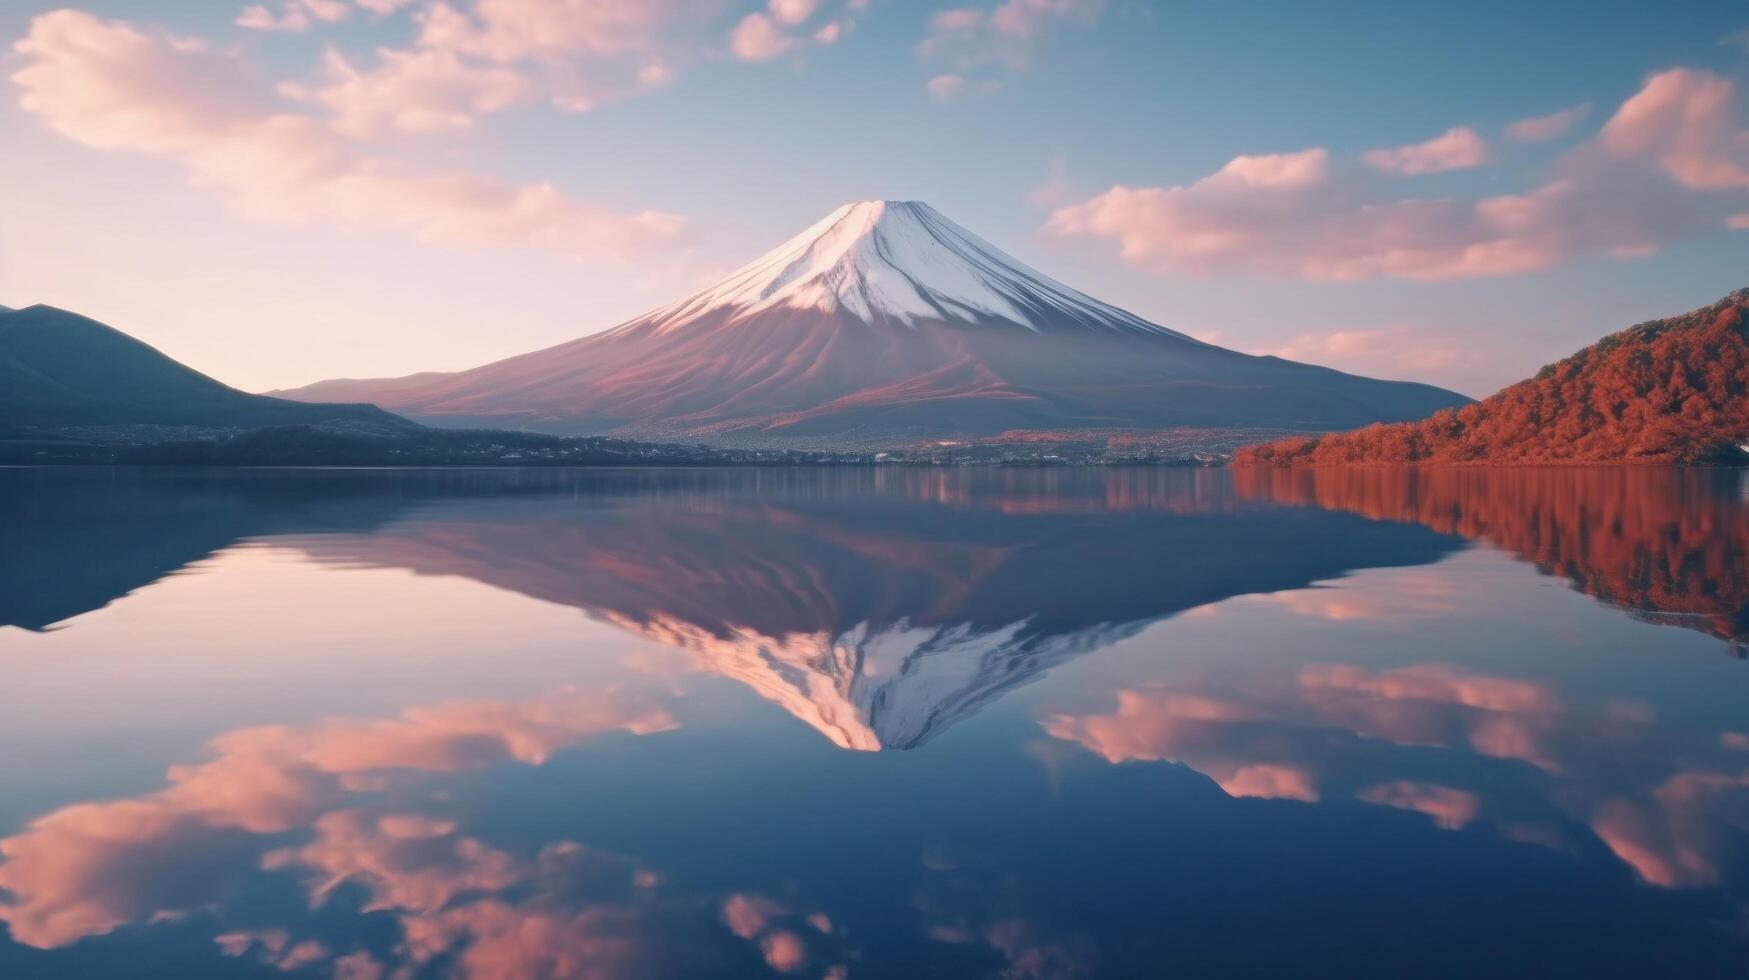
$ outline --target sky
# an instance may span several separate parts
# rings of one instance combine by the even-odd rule
[[[415,0],[88,0],[72,7],[8,0],[0,13],[0,305],[48,303],[98,318],[205,372],[248,391],[473,366],[602,330],[707,285],[851,200],[918,199],[1058,280],[1162,324],[1226,346],[1485,395],[1621,327],[1707,304],[1749,283],[1749,14],[1742,3],[1150,3],[1139,0]]]

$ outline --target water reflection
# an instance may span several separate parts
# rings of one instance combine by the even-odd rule
[[[1742,975],[1749,952],[1749,717],[1734,712],[1742,664],[1694,652],[1744,631],[1744,501],[1733,478],[1643,470],[1449,474],[863,470],[785,472],[357,472],[298,474],[0,472],[0,536],[34,571],[6,562],[5,620],[52,634],[0,633],[19,650],[77,647],[87,611],[167,602],[149,583],[167,576],[197,598],[223,576],[261,576],[261,543],[311,575],[358,582],[359,659],[430,636],[420,595],[476,596],[487,618],[549,604],[559,680],[527,696],[408,696],[391,711],[328,708],[214,724],[134,783],[66,794],[0,831],[0,975],[290,974],[347,977],[887,976],[1372,975]],[[194,647],[220,637],[195,617],[155,627]],[[1539,574],[1564,576],[1608,606],[1535,586]],[[264,630],[337,615],[296,605]],[[385,658],[386,687],[419,668]],[[71,697],[104,690],[104,677],[82,675]]]
[[[1207,683],[1122,689],[1111,712],[1051,715],[1043,725],[1052,736],[1078,744],[1111,763],[1139,760],[1183,762],[1215,780],[1229,795],[1316,801],[1347,799],[1421,812],[1442,828],[1457,831],[1481,819],[1510,839],[1574,851],[1598,839],[1650,884],[1669,888],[1723,886],[1749,900],[1749,870],[1744,863],[1749,825],[1749,733],[1700,731],[1662,724],[1651,707],[1626,700],[1599,706],[1566,704],[1549,686],[1431,663],[1377,671],[1346,664],[1315,664],[1290,677],[1241,675]]]
[[[827,493],[806,477],[775,489],[720,485],[717,493],[678,500],[638,495],[582,508],[567,500],[477,501],[428,509],[369,534],[292,540],[318,560],[459,576],[564,605],[691,655],[696,668],[741,681],[847,750],[911,749],[1049,668],[1120,640],[1173,613],[1237,595],[1297,588],[1355,569],[1427,563],[1457,548],[1456,540],[1414,528],[1323,513],[1236,503],[1219,480],[1141,470],[1110,480],[1082,476],[1046,483],[994,473],[973,482],[915,470],[840,480]]]
[[[1399,469],[1378,468],[1238,469],[1234,486],[1240,497],[1357,513],[1381,520],[1417,522],[1441,532],[1488,541],[1536,564],[1542,572],[1567,578],[1578,590],[1656,621],[1703,630],[1730,641],[1732,653],[1743,657],[1749,645],[1749,512],[1744,496],[1749,484],[1738,471],[1630,467],[1622,468],[1507,469],[1463,468]]]
[[[416,708],[390,719],[334,719],[303,727],[271,726],[227,732],[212,741],[209,761],[172,767],[166,788],[140,797],[70,806],[49,813],[0,843],[0,886],[12,899],[0,911],[14,941],[49,950],[132,923],[170,922],[237,903],[267,875],[297,883],[309,907],[392,921],[391,943],[372,943],[349,928],[338,942],[312,921],[222,931],[212,938],[220,954],[262,962],[285,972],[314,967],[344,978],[377,977],[441,966],[467,977],[634,976],[699,971],[704,963],[728,969],[755,953],[783,973],[820,963],[831,977],[832,925],[826,916],[793,912],[768,896],[737,893],[722,899],[721,918],[748,949],[727,943],[697,895],[675,895],[659,873],[630,858],[566,839],[544,843],[532,854],[515,853],[464,832],[442,794],[426,791],[435,777],[508,763],[539,765],[558,749],[612,734],[640,737],[673,729],[675,721],[650,692],[561,690],[529,703],[459,702]]]
[[[324,561],[454,575],[568,606],[686,652],[703,668],[746,683],[846,749],[912,748],[1043,670],[1135,633],[1161,617],[1236,595],[1296,588],[1357,568],[1425,564],[1458,547],[1455,538],[1349,516],[1236,503],[1220,473],[1137,470],[1116,475],[1061,473],[1042,481],[1024,473],[905,471],[735,473],[662,479],[643,474],[517,474],[509,481],[452,473],[351,474],[306,488],[307,477],[150,481],[148,494],[119,493],[112,485],[49,497],[15,490],[48,513],[32,513],[22,546],[34,565],[88,569],[94,549],[130,556],[99,581],[71,573],[17,591],[9,621],[33,627],[107,602],[121,590],[111,580],[161,575],[234,540],[270,534]],[[125,505],[112,521],[88,521],[96,492]]]

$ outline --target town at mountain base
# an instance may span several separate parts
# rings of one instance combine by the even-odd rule
[[[1284,439],[1241,449],[1234,457],[1239,465],[1631,463],[1730,464],[1749,462],[1749,289],[1740,288],[1715,304],[1675,317],[1643,323],[1611,335],[1480,402],[1438,412],[1423,421],[1374,425],[1348,432]]]

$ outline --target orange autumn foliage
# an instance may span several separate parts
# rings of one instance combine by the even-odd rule
[[[1348,432],[1284,440],[1242,448],[1235,457],[1236,464],[1309,465],[1389,463],[1462,464],[1573,462],[1701,463],[1743,461],[1749,429],[1749,289],[1743,289],[1708,307],[1675,317],[1643,323],[1613,335],[1484,400],[1416,422],[1374,425]]]

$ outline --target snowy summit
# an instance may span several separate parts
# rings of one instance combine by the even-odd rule
[[[709,288],[643,318],[662,321],[664,331],[680,327],[711,312],[733,310],[732,322],[781,308],[847,313],[868,324],[884,320],[910,324],[922,320],[1004,321],[1037,331],[1049,326],[1070,324],[1189,338],[1076,291],[1023,264],[952,221],[924,202],[872,200],[844,204],[804,231]]]

